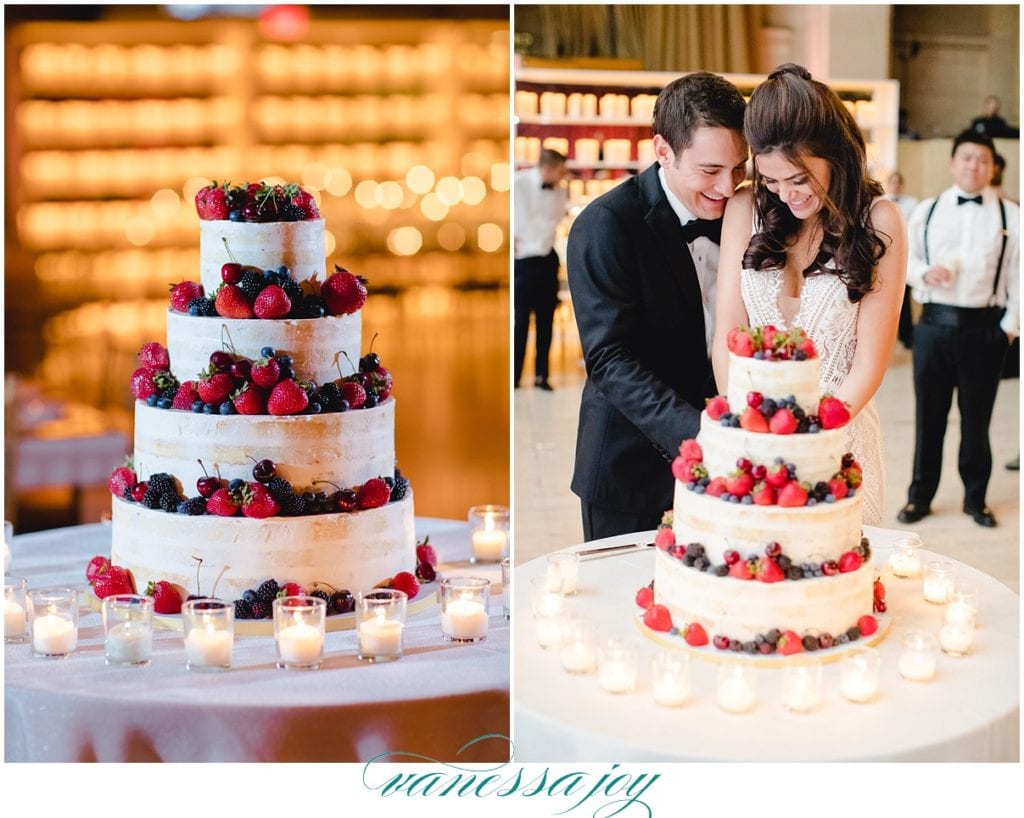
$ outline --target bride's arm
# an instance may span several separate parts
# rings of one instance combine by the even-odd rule
[[[728,354],[727,341],[728,332],[734,327],[747,325],[748,317],[742,300],[741,283],[742,258],[750,241],[752,226],[752,197],[750,187],[745,187],[738,191],[728,202],[724,216],[721,247],[717,274],[716,305],[712,354],[712,362],[719,394],[724,394],[727,387]]]
[[[872,225],[886,243],[887,249],[877,266],[874,288],[862,298],[857,323],[857,346],[851,369],[834,395],[849,405],[851,416],[855,416],[874,395],[882,382],[896,337],[905,284],[907,260],[907,242],[905,222],[897,205],[889,200],[880,200],[871,209],[870,218]]]

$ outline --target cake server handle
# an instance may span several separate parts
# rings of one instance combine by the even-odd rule
[[[601,547],[581,550],[575,553],[581,558],[612,555],[612,554],[629,552],[646,548],[654,547],[655,543],[629,543],[621,545]]]

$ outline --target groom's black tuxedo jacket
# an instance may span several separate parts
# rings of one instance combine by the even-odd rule
[[[683,439],[696,436],[705,399],[715,394],[713,375],[707,354],[701,290],[680,224],[662,188],[655,165],[593,201],[577,217],[568,236],[567,263],[568,277],[588,375],[581,402],[572,490],[584,501],[612,510],[641,514],[659,513],[671,507],[674,481],[669,467]]]

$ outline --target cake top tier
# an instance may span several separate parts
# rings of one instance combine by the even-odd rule
[[[730,412],[740,417],[749,406],[759,406],[763,398],[775,403],[791,398],[808,414],[814,414],[821,394],[819,382],[820,364],[813,342],[799,327],[789,331],[776,330],[772,325],[754,328],[742,327],[733,329],[728,336],[728,345],[730,352],[727,397]]]

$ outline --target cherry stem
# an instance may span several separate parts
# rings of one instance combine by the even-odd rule
[[[228,255],[232,263],[238,263],[231,251],[226,237],[221,237]]]
[[[339,486],[331,481],[323,480],[315,480],[311,482],[313,485],[317,485],[325,483],[334,486],[337,490],[342,491],[343,489]]]
[[[373,346],[373,344],[378,336],[379,333],[375,333],[371,339],[371,343],[369,347],[369,352],[372,352]]]
[[[236,357],[239,357],[236,351],[229,331],[226,324],[222,324],[222,334],[221,338],[222,342],[222,347],[229,350],[232,355]],[[227,340],[225,342],[225,335]]]
[[[223,575],[225,571],[230,569],[230,566],[224,565],[214,581],[213,587],[211,591],[211,597],[216,598],[216,588],[219,581]]]
[[[200,569],[204,559],[194,556],[191,558],[197,561],[197,583],[196,588],[197,590],[196,595],[201,597],[200,582]]]
[[[353,375],[358,371],[358,367],[354,364],[351,359],[345,351],[341,351],[341,353],[350,364],[353,368]],[[339,367],[339,374],[341,374],[340,365]]]
[[[197,459],[197,461],[200,465],[203,470],[204,474],[204,477],[209,477],[209,475],[201,459]]]

